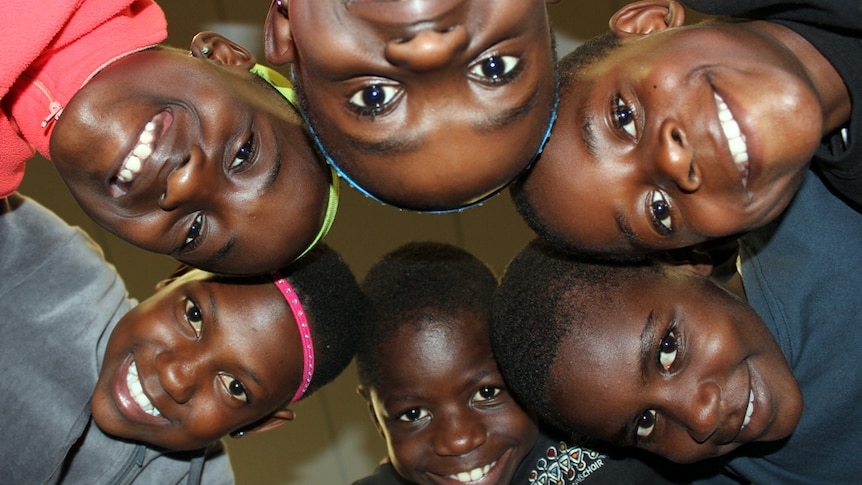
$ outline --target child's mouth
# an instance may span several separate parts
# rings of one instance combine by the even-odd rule
[[[130,394],[135,403],[146,413],[152,416],[158,417],[162,414],[149,399],[144,392],[139,377],[136,364],[133,360],[128,368],[128,372],[126,376],[126,383]]]
[[[136,144],[125,158],[111,184],[111,195],[116,198],[126,194],[135,178],[141,173],[144,164],[152,154],[158,139],[171,122],[171,114],[162,111],[147,123],[138,137]]]
[[[455,475],[450,475],[446,478],[457,480],[463,483],[467,483],[477,481],[485,477],[494,465],[496,465],[496,461],[491,463],[466,472],[461,472]]]
[[[743,422],[740,430],[744,429],[750,422],[754,409],[754,393],[750,389],[749,394],[749,398]]]
[[[727,141],[729,150],[733,159],[735,165],[741,177],[743,187],[747,187],[749,172],[749,160],[745,136],[742,132],[732,113],[723,99],[716,93],[714,93],[718,116],[721,126],[722,131]]]

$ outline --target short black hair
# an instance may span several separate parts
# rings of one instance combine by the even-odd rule
[[[562,252],[543,240],[535,238],[512,261],[507,268],[494,298],[491,325],[492,348],[507,385],[524,406],[536,412],[543,420],[556,427],[570,432],[550,404],[549,376],[562,341],[580,328],[600,323],[591,321],[593,307],[611,305],[619,298],[619,288],[644,272],[658,272],[661,268],[650,260],[629,264],[624,264],[595,260]]]
[[[618,37],[611,31],[607,31],[588,40],[578,46],[571,52],[560,59],[557,64],[560,81],[561,96],[570,91],[578,88],[583,72],[596,63],[604,59],[621,45]]]
[[[592,257],[622,262],[639,261],[642,257],[636,256],[609,255],[588,251],[546,223],[541,214],[536,211],[530,200],[530,190],[528,186],[530,171],[526,171],[510,186],[510,194],[518,213],[531,229],[554,246],[562,250],[576,254],[583,254]],[[588,40],[558,61],[557,68],[559,79],[559,96],[563,98],[573,91],[582,88],[582,76],[585,70],[597,62],[607,57],[610,53],[621,45],[619,40],[613,32],[609,31]],[[541,164],[541,154],[535,163]],[[550,137],[554,136],[553,129]]]
[[[303,398],[311,394],[340,375],[353,358],[363,328],[367,305],[354,274],[338,253],[325,244],[319,244],[296,262],[281,270],[281,274],[290,281],[307,314],[311,330],[315,357],[313,378]]]
[[[369,303],[369,312],[366,330],[357,354],[357,364],[360,383],[371,388],[382,381],[378,359],[380,346],[385,346],[398,332],[402,326],[411,325],[418,327],[427,322],[444,322],[450,317],[458,317],[465,314],[475,315],[484,322],[490,322],[491,303],[498,280],[486,264],[467,251],[456,246],[439,242],[411,242],[387,254],[371,267],[362,283],[362,289]]]

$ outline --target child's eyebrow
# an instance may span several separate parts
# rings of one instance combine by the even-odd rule
[[[641,378],[642,382],[646,382],[648,375],[650,363],[650,359],[653,347],[653,343],[656,338],[656,332],[655,330],[656,324],[654,316],[654,311],[650,311],[643,330],[640,336],[640,356]]]
[[[218,322],[218,317],[217,304],[213,293],[209,290],[207,301],[208,299],[209,313],[210,317],[213,322]]]
[[[267,190],[275,183],[278,178],[282,164],[282,159],[280,147],[278,143],[275,143],[275,158],[272,169],[259,190],[257,194],[261,195]]]
[[[239,368],[240,371],[249,377],[252,381],[256,383],[257,387],[265,390],[266,388],[262,380],[253,370],[249,368],[242,364]]]
[[[621,446],[635,446],[636,443],[634,439],[636,425],[634,421],[628,421],[623,424],[622,428],[617,435],[611,438],[611,443]]]
[[[381,140],[371,142],[356,138],[348,134],[342,134],[347,140],[350,145],[363,152],[372,155],[385,155],[412,151],[421,146],[423,139],[412,132],[403,132],[395,136]]]
[[[199,264],[202,265],[212,266],[216,264],[222,260],[229,255],[233,248],[237,240],[236,234],[232,234],[223,246],[211,256],[207,258]]]
[[[593,126],[593,116],[586,112],[582,115],[580,126],[581,126],[580,132],[585,145],[585,149],[593,162],[598,162],[599,158],[597,141]]]
[[[640,235],[634,231],[624,211],[617,207],[614,212],[614,216],[615,222],[619,231],[631,246],[636,249],[649,250],[650,246],[644,242]]]
[[[523,102],[516,106],[497,111],[487,118],[483,119],[474,125],[475,129],[481,133],[490,133],[506,127],[514,123],[525,116],[532,111],[538,103],[540,92],[537,85]]]
[[[486,368],[481,371],[477,373],[470,377],[468,381],[468,386],[472,387],[474,386],[483,380],[493,372],[493,370],[489,368]]]

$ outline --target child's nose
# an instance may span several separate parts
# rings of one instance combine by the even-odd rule
[[[668,119],[663,122],[659,129],[655,158],[658,171],[673,182],[682,192],[689,193],[697,191],[703,181],[699,168],[695,162],[695,158],[683,127],[677,121]]]
[[[205,160],[203,154],[194,151],[167,175],[163,192],[158,202],[160,208],[166,211],[176,210],[188,204],[202,201],[207,195],[212,193],[214,189],[206,178]]]
[[[482,445],[487,439],[487,430],[481,420],[469,413],[457,413],[446,417],[436,422],[437,427],[435,435],[435,452],[442,456],[458,456],[466,454]]]
[[[465,49],[469,42],[469,36],[467,30],[462,26],[458,25],[442,31],[427,29],[422,30],[409,39],[398,39],[390,41],[385,48],[385,55],[388,61],[394,65],[415,71],[424,72],[438,69],[448,64],[455,55]]]
[[[687,402],[681,402],[677,409],[678,417],[686,428],[690,436],[698,443],[704,443],[717,431],[720,424],[720,413],[721,389],[716,383],[706,382],[698,385],[691,400]]]
[[[162,387],[169,396],[178,404],[183,404],[189,401],[193,395],[195,371],[192,361],[183,358],[175,352],[165,352],[156,357],[156,362]]]

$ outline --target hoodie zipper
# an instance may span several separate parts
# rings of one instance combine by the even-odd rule
[[[63,106],[54,98],[44,84],[40,81],[34,78],[32,82],[46,97],[49,101],[49,114],[42,120],[41,125],[42,128],[46,128],[51,123],[58,120],[63,110]]]
[[[49,113],[41,123],[41,128],[46,128],[60,117],[64,108],[61,103],[54,99],[47,87],[40,81],[32,77],[28,76],[31,78],[32,82],[46,97],[49,101]],[[135,49],[129,52],[119,55],[112,59],[106,62],[92,73],[83,83],[82,87],[88,83],[92,78],[106,67],[116,61],[129,55],[152,48],[159,44],[150,45]]]
[[[117,473],[109,483],[112,485],[118,485],[124,483],[128,483],[128,478],[135,466],[142,469],[146,452],[146,447],[141,444],[136,444],[132,455],[124,465],[118,474]]]

